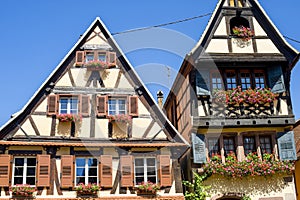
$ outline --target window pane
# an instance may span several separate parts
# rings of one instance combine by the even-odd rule
[[[76,166],[80,166],[83,167],[85,166],[85,159],[83,158],[76,158]]]
[[[147,181],[149,181],[153,183],[156,183],[156,177],[148,177]]]
[[[27,176],[35,176],[36,168],[34,167],[27,167]]]
[[[224,144],[224,151],[226,157],[230,152],[231,154],[231,152],[235,153],[235,146],[234,137],[225,137],[223,138]]]
[[[135,175],[138,176],[144,176],[144,168],[139,168],[141,167],[137,168],[136,166],[135,171]]]
[[[143,160],[143,159],[138,158],[136,159],[135,160],[135,166],[143,166],[144,165]]]
[[[87,53],[86,56],[86,62],[93,61],[94,59],[94,53]]]
[[[85,168],[77,168],[76,171],[76,176],[85,176]]]
[[[140,184],[140,183],[144,182],[144,177],[136,177],[136,184]]]
[[[106,54],[104,53],[99,53],[98,56],[98,60],[100,61],[104,61],[105,63],[106,59]]]
[[[217,138],[209,138],[208,140],[208,144],[209,156],[212,156],[214,154],[220,154],[219,151],[219,142]]]
[[[254,152],[256,151],[255,148],[256,148],[255,145],[255,138],[253,137],[244,137],[244,148],[245,154],[252,153],[250,152]]]
[[[97,168],[90,168],[88,171],[88,176],[97,176]]]
[[[147,170],[147,175],[150,176],[148,175],[152,176],[150,175],[156,175],[156,172],[155,167],[148,167]]]
[[[98,164],[98,163],[97,159],[91,158],[89,158],[88,161],[88,166],[97,166]]]
[[[15,158],[15,166],[24,166],[24,158]]]
[[[26,177],[26,184],[33,185],[35,185],[35,177]]]
[[[88,179],[88,183],[85,184],[92,183],[97,183],[97,177],[89,177]]]
[[[14,175],[17,176],[23,176],[23,167],[15,167],[14,171]]]
[[[36,166],[36,158],[27,158],[27,166]]]
[[[23,184],[23,177],[14,177],[14,185],[19,184]],[[34,185],[34,184],[33,183],[33,185]]]
[[[155,166],[156,165],[155,158],[148,158],[147,161],[147,166]]]
[[[83,177],[76,177],[76,185],[78,185],[80,183],[84,183],[85,185],[85,178]]]

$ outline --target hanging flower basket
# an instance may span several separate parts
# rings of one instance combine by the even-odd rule
[[[121,122],[128,123],[132,121],[132,117],[130,115],[126,115],[122,114],[120,115],[110,115],[108,116],[109,122],[113,122],[113,121],[117,122]]]
[[[15,186],[12,186],[10,189],[10,190],[12,193],[12,197],[16,199],[32,199],[34,198],[33,194],[36,190],[36,188],[31,186],[27,184],[19,184]]]
[[[232,30],[235,36],[236,36],[243,39],[245,41],[249,41],[254,35],[254,31],[252,31],[249,27],[239,26],[240,27],[235,26]]]
[[[58,116],[57,114],[57,119],[61,122],[73,122],[71,121],[77,122],[82,120],[82,116],[81,115],[73,114],[59,114]]]

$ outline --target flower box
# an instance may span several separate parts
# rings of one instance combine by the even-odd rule
[[[80,183],[75,187],[76,192],[78,197],[96,197],[99,195],[97,194],[100,189],[100,188],[97,184],[93,183],[92,185],[91,183],[84,185],[86,184]]]
[[[250,40],[254,35],[254,33],[249,27],[239,26],[240,27],[235,26],[232,30],[235,36],[239,37],[237,38],[241,38],[245,41],[246,41]]]
[[[114,122],[112,121],[118,122],[122,122],[127,123],[131,122],[132,118],[130,115],[126,115],[120,114],[122,115],[109,115],[108,118],[110,122]]]
[[[70,122],[74,121],[75,122],[80,121],[82,120],[82,116],[81,115],[73,114],[59,114],[58,116],[57,114],[57,119],[61,122]]]
[[[36,190],[36,188],[31,186],[27,184],[19,184],[15,186],[12,186],[10,189],[12,193],[12,197],[16,199],[31,199],[36,198],[33,195],[33,194]]]
[[[147,195],[154,196],[158,193],[157,192],[160,188],[161,187],[157,184],[151,183],[153,182],[147,181],[149,182],[142,182],[141,184],[137,185],[136,190],[138,195]]]
[[[85,66],[86,66],[88,71],[99,71],[104,70],[110,67],[115,66],[111,63],[110,63],[103,61],[90,61],[86,63],[85,62]]]

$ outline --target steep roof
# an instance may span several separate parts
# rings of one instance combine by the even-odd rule
[[[68,63],[75,57],[76,53],[81,47],[92,32],[96,27],[99,27],[102,33],[103,33],[109,44],[116,52],[119,62],[120,60],[122,70],[126,72],[126,76],[133,82],[135,91],[139,96],[143,96],[143,99],[146,101],[148,110],[154,115],[155,120],[159,121],[162,128],[166,134],[169,141],[182,143],[187,146],[190,146],[177,131],[168,120],[153,98],[150,93],[141,80],[134,69],[116,42],[106,27],[99,17],[97,17],[85,32],[58,65],[46,80],[22,109],[17,113],[5,124],[0,128],[0,138],[4,138],[9,135],[11,131],[17,128],[26,118],[31,113],[35,106],[38,101],[44,96],[49,94],[54,86],[54,83],[59,79],[61,74],[66,68]]]

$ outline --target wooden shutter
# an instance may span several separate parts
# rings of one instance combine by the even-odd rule
[[[81,115],[84,116],[89,116],[90,106],[90,97],[87,95],[82,95],[81,98],[81,107],[80,105],[81,111]]]
[[[37,155],[37,187],[49,187],[50,185],[50,155]]]
[[[285,92],[284,76],[283,75],[281,66],[276,66],[268,68],[268,79],[269,87],[270,87],[272,92],[276,93],[280,93]]]
[[[100,173],[100,183],[101,187],[112,187],[112,156],[110,155],[101,155],[100,160],[100,167],[99,165]]]
[[[129,96],[129,105],[128,103],[129,107],[129,115],[134,116],[138,116],[138,97],[136,96]]]
[[[116,64],[116,53],[114,52],[107,52],[108,57],[107,55],[108,60],[107,60],[111,66],[115,66]]]
[[[11,162],[12,156],[10,155],[5,155],[1,154],[0,157],[0,187],[8,187],[10,182],[10,176],[11,166]]]
[[[73,181],[74,175],[74,156],[72,155],[62,155],[61,158],[61,186],[62,188],[66,188],[73,187],[74,179]]]
[[[205,139],[205,135],[201,134],[192,133],[192,141],[193,159],[194,163],[196,163],[201,164],[206,162],[206,156]]]
[[[85,54],[84,51],[77,51],[76,54],[76,62],[75,60],[76,66],[82,66],[84,63],[84,58]]]
[[[107,105],[108,97],[106,96],[98,96],[97,99],[97,115],[100,116],[106,116],[107,112]]]
[[[277,139],[279,152],[279,156],[281,160],[297,160],[296,150],[295,145],[294,136],[294,132],[292,131],[288,131],[290,132],[282,133],[278,133],[277,135]]]
[[[164,187],[171,186],[172,186],[171,170],[170,161],[170,156],[168,155],[158,155],[159,166],[159,172],[160,186]]]
[[[197,95],[202,95],[207,96],[205,95],[210,95],[210,74],[208,70],[198,71],[197,69],[196,74],[196,91]]]
[[[58,96],[56,95],[49,95],[48,98],[47,113],[48,116],[55,115],[58,113]]]
[[[129,156],[122,156],[120,157],[121,167],[121,187],[133,187],[134,183],[134,179],[133,164],[133,156],[127,155]]]

